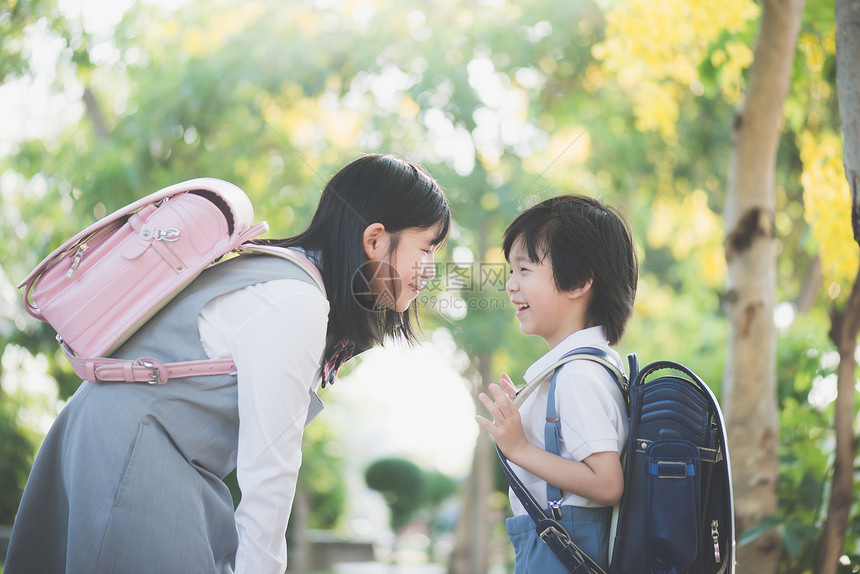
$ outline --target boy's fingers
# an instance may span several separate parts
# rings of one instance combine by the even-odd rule
[[[490,386],[490,390],[495,397],[496,405],[503,414],[507,417],[512,415],[516,412],[516,408],[513,403],[510,394],[500,386],[495,384]]]
[[[510,377],[506,372],[501,372],[500,379],[499,383],[504,390],[507,396],[512,400],[516,397],[516,388],[512,381]]]
[[[495,439],[499,429],[494,423],[483,417],[479,415],[475,415],[475,419],[478,424],[482,428],[486,431]]]
[[[500,418],[501,414],[497,404],[488,396],[484,393],[480,393],[478,397],[479,401],[484,405],[488,412],[492,415],[494,420]]]
[[[508,395],[498,384],[492,384],[488,387],[492,395],[493,394],[495,400],[497,404],[500,408],[505,405],[505,401],[509,399]]]
[[[516,396],[516,388],[509,377],[504,373],[503,374],[500,383],[505,392],[512,401]]]

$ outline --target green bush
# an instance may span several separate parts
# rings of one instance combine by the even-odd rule
[[[30,435],[18,422],[14,414],[17,410],[17,405],[12,405],[4,395],[0,395],[0,524],[11,525],[14,520],[33,460],[33,456],[36,448]]]

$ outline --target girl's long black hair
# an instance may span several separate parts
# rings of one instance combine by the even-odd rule
[[[447,200],[436,181],[422,168],[394,156],[373,154],[361,157],[338,171],[324,187],[316,211],[308,228],[296,236],[278,240],[260,240],[265,244],[283,247],[299,247],[320,257],[322,275],[330,305],[324,361],[340,348],[344,339],[355,345],[355,354],[366,350],[388,338],[402,339],[413,343],[416,339],[415,303],[409,311],[401,313],[385,307],[362,304],[360,294],[369,292],[368,280],[362,267],[368,260],[363,247],[363,231],[371,223],[381,223],[392,236],[391,249],[397,248],[397,232],[410,228],[426,229],[439,225],[433,245],[441,243],[447,236],[450,225],[450,208]]]

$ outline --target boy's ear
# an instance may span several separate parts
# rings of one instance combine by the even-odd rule
[[[581,286],[567,292],[568,298],[574,299],[586,296],[590,291],[594,279],[590,278],[585,282]]]
[[[380,258],[382,254],[387,253],[388,235],[383,224],[377,222],[369,225],[364,229],[362,240],[364,252],[370,260],[375,260]]]

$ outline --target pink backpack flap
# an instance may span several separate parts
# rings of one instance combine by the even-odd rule
[[[57,332],[60,343],[79,375],[91,381],[92,370],[82,366],[80,357],[103,357],[116,349],[195,278],[207,266],[268,229],[266,222],[254,224],[252,204],[246,194],[234,184],[211,178],[198,178],[170,186],[130,204],[95,223],[65,242],[41,262],[21,283],[25,309],[34,317],[51,325]],[[168,374],[142,358],[137,370],[145,373],[132,376],[127,362],[107,360],[125,373],[125,378],[112,380],[152,380]]]
[[[230,358],[212,359],[165,363],[155,358],[145,357],[133,360],[102,358],[85,358],[75,355],[61,339],[60,344],[77,375],[86,380],[93,381],[128,382],[144,382],[152,384],[162,384],[173,378],[208,375],[228,374],[237,372],[234,361]],[[253,253],[274,255],[292,261],[310,275],[324,296],[326,292],[322,277],[316,265],[301,252],[292,248],[248,244],[237,247],[237,254]]]

